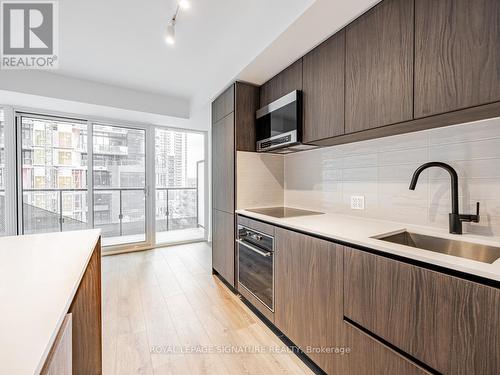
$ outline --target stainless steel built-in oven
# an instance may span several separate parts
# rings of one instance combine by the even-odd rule
[[[236,241],[238,245],[238,279],[239,285],[243,287],[261,302],[270,310],[274,313],[274,239],[273,237],[238,224],[238,237]]]

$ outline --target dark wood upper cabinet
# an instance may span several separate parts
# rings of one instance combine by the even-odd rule
[[[303,108],[304,118],[303,139],[305,143],[344,134],[344,98],[345,76],[345,31],[343,29],[303,57]]]
[[[413,118],[413,89],[414,5],[413,0],[385,0],[346,27],[346,88],[345,127],[346,133],[351,133],[409,120]]]
[[[234,159],[234,113],[232,113],[213,125],[212,130],[213,160],[212,172],[213,176],[213,208],[222,211],[229,213],[234,213],[235,198],[234,185],[235,166]]]
[[[346,247],[344,257],[344,315],[361,326],[443,374],[500,374],[500,289],[483,285],[394,260]]]
[[[265,83],[260,88],[260,107],[263,107],[294,90],[302,90],[303,81],[302,80],[302,58],[301,58]]]
[[[343,346],[342,339],[342,261],[343,253],[342,246],[284,229],[275,228],[275,325],[290,339],[297,345],[302,347],[327,348]],[[330,375],[340,373],[340,355],[321,353],[308,353],[311,359]]]
[[[235,134],[236,150],[241,151],[256,151],[256,131],[255,127],[256,119],[256,111],[259,105],[259,87],[239,82],[235,82]]]
[[[415,0],[415,117],[422,117],[483,104],[500,100],[500,0]]]
[[[235,99],[234,101],[235,87],[233,83],[229,88],[228,88],[212,102],[212,124],[219,121],[230,113],[234,111],[234,105]]]

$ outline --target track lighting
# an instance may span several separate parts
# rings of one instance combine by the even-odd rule
[[[171,45],[175,44],[175,19],[172,19],[169,23],[166,30],[166,36],[165,40],[167,44]]]
[[[178,4],[180,8],[185,10],[190,8],[190,4],[189,0],[179,0],[178,3]]]
[[[166,29],[166,34],[165,39],[166,43],[170,45],[174,45],[175,43],[175,30],[176,20],[180,9],[186,10],[190,8],[190,1],[188,0],[178,0],[176,9],[175,13],[169,22],[169,23]]]

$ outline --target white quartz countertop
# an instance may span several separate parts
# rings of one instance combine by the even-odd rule
[[[403,224],[399,223],[331,213],[287,218],[277,218],[244,210],[236,210],[236,213],[270,223],[331,239],[376,250],[387,253],[436,265],[500,282],[500,258],[491,264],[415,248],[379,240],[372,237],[384,234],[396,233],[406,230],[422,234],[500,247],[500,237],[489,237],[466,234],[460,235],[449,234],[447,230]]]
[[[39,373],[46,359],[65,316],[69,308],[100,235],[100,230],[85,230],[81,231],[6,237],[0,238],[0,374],[30,375]]]

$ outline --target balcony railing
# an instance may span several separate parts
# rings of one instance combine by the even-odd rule
[[[23,215],[24,233],[32,233],[84,229],[88,227],[87,215],[91,212],[88,208],[87,189],[65,189],[38,188],[34,189],[23,189]],[[102,229],[103,237],[132,237],[145,239],[146,227],[146,188],[125,188],[95,187],[94,192],[94,227]],[[161,232],[200,227],[198,213],[198,188],[156,188],[156,232]],[[67,203],[71,207],[65,207],[65,194],[82,194],[76,207],[74,198]],[[46,195],[40,199],[43,203],[38,205],[34,196],[27,200],[26,194],[36,195],[38,193]]]
[[[82,218],[76,218],[64,214],[63,199],[64,193],[83,194],[80,203],[81,207],[77,212],[86,212],[86,205],[83,196],[87,194],[87,189],[23,189],[23,234],[46,232],[85,229],[88,227],[88,223]],[[41,205],[34,202],[34,197],[28,201],[24,196],[28,194],[35,194],[40,193],[45,195],[44,200],[52,200],[52,204],[47,204]],[[73,206],[71,211],[76,212]]]
[[[168,188],[156,187],[156,232],[160,232],[183,229],[199,228],[199,219],[198,214],[199,210],[198,187],[190,187]]]

